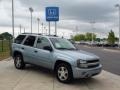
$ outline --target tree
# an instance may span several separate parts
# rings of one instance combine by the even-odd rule
[[[73,40],[78,41],[85,41],[85,35],[83,34],[78,34],[74,36],[73,39]]]
[[[116,38],[114,32],[112,30],[109,32],[108,39],[107,40],[110,45],[116,44],[115,43]]]
[[[75,41],[80,41],[80,39],[79,34],[78,34],[74,36],[73,39]]]
[[[85,35],[84,34],[81,34],[79,35],[80,41],[85,41]]]
[[[86,33],[86,35],[85,36],[87,41],[92,41],[92,34],[93,34],[93,38],[94,42],[96,39],[96,35],[95,34],[91,33]]]
[[[13,36],[7,32],[5,32],[0,35],[3,39],[4,39],[8,40],[13,38]]]
[[[94,41],[100,42],[102,40],[100,38],[96,38],[96,40]]]

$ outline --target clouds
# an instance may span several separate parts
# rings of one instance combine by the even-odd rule
[[[79,32],[83,33],[88,32],[92,32],[90,22],[94,20],[96,22],[95,26],[96,30],[97,33],[101,33],[103,32],[107,33],[111,28],[115,30],[117,36],[118,18],[118,10],[113,6],[117,3],[120,3],[119,0],[14,0],[15,6],[15,26],[18,27],[20,23],[21,24],[24,24],[22,25],[28,28],[30,27],[30,13],[28,9],[29,7],[33,7],[34,8],[33,19],[34,19],[33,22],[35,27],[33,28],[36,28],[36,23],[37,25],[36,18],[40,16],[41,22],[47,23],[45,21],[45,7],[50,6],[56,6],[60,7],[60,21],[58,22],[58,26],[60,29],[64,29],[68,30],[75,31],[76,24],[78,26]],[[0,16],[0,26],[11,26],[11,1],[9,0],[0,0],[0,12],[2,12]],[[105,29],[106,26],[106,31]]]

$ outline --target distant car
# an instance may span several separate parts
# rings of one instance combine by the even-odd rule
[[[17,69],[22,69],[24,68],[26,64],[32,64],[44,67],[50,69],[54,71],[58,80],[61,82],[66,83],[70,82],[73,78],[88,78],[97,75],[101,72],[102,68],[102,66],[100,63],[99,57],[95,55],[84,51],[78,50],[67,40],[66,39],[54,36],[47,36],[32,34],[20,34],[15,40],[13,44],[12,45],[12,53],[14,60],[14,64]]]

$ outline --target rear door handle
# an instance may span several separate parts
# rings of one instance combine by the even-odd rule
[[[25,50],[24,49],[23,46],[21,49]]]
[[[39,51],[34,51],[36,53]]]

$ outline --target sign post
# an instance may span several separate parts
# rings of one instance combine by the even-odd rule
[[[59,7],[46,7],[46,21],[48,21],[49,23],[49,36],[50,34],[50,30],[51,32],[50,27],[50,22],[54,22],[55,22],[55,31],[55,35],[57,35],[57,23],[56,22],[60,20],[59,19]]]
[[[49,22],[49,36],[50,34],[50,20]]]

